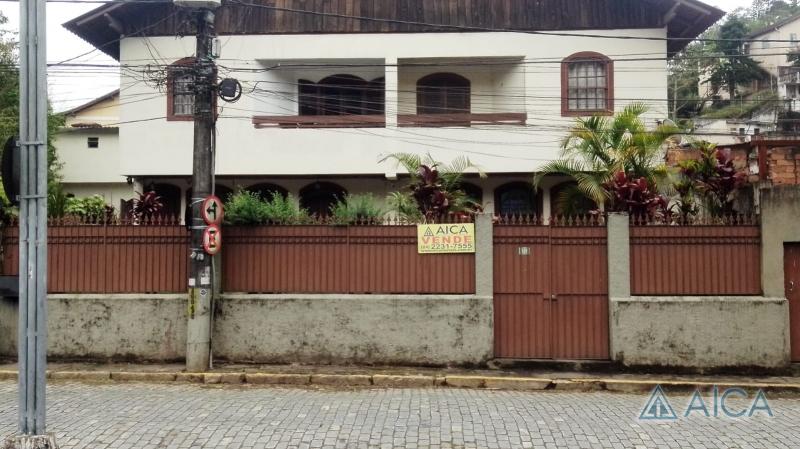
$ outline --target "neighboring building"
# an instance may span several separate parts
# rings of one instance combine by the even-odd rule
[[[128,182],[120,166],[119,129],[119,91],[117,90],[65,112],[65,125],[55,136],[54,143],[60,162],[63,164],[61,170],[65,192],[80,197],[100,194],[105,198],[107,203],[117,208],[123,208],[123,203],[134,196],[133,186]]]
[[[787,54],[797,51],[800,44],[800,14],[786,18],[776,23],[751,33],[747,36],[746,53],[757,62],[761,67],[775,78],[779,76],[780,68],[790,66],[787,58]],[[779,42],[769,42],[772,41],[789,41],[789,43]]]
[[[697,140],[702,140],[716,143],[720,146],[748,142],[760,135],[764,134],[768,134],[776,131],[777,116],[776,112],[765,112],[751,118],[745,119],[710,119],[698,118],[693,120],[694,129],[691,138]]]
[[[800,67],[795,67],[787,56],[792,53],[798,53],[800,49],[800,14],[787,18],[767,27],[760,29],[750,34],[746,37],[753,42],[747,44],[747,52],[772,78],[773,86],[780,99],[787,100],[787,105],[791,110],[798,111],[800,92]],[[788,43],[769,41],[789,41]]]
[[[257,1],[254,6],[226,2],[217,14],[216,29],[220,36],[220,76],[239,78],[245,95],[236,103],[219,102],[216,166],[218,191],[223,194],[240,187],[294,194],[311,212],[324,212],[336,196],[346,193],[373,192],[380,198],[406,184],[394,163],[380,160],[393,152],[427,153],[444,162],[466,154],[489,175],[488,179],[469,178],[468,190],[496,213],[552,213],[550,189],[557,189],[558,179],[549,180],[541,193],[530,190],[531,174],[559,155],[560,143],[577,116],[611,114],[635,99],[650,99],[652,109],[646,118],[651,123],[667,118],[667,61],[658,57],[674,54],[724,15],[722,11],[695,0],[469,0],[409,0],[371,4],[352,0],[326,3],[323,15],[303,13],[314,4],[299,0]],[[188,13],[167,2],[111,2],[65,24],[67,28],[122,63],[119,115],[119,163],[116,175],[133,178],[136,188],[152,186],[177,209],[184,208],[191,181],[193,139],[191,77],[186,68],[195,50],[195,39],[184,25],[192,20]]]

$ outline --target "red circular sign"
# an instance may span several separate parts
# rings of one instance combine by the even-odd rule
[[[210,255],[215,255],[221,250],[222,240],[222,234],[220,228],[216,225],[210,225],[204,230],[203,237],[203,247],[206,253]]]
[[[223,202],[218,197],[211,195],[204,199],[201,208],[201,216],[206,223],[210,225],[217,225],[221,224],[224,217],[224,211]]]

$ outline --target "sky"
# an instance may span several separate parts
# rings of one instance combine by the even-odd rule
[[[98,51],[92,52],[92,46],[63,28],[61,24],[99,6],[95,4],[55,3],[47,3],[47,42],[48,62],[59,62],[91,51],[91,53],[72,62],[90,62],[94,64],[116,64],[113,59]],[[112,70],[99,70],[106,73],[65,73],[62,69],[50,74],[48,83],[50,98],[55,110],[60,111],[85,103],[117,88],[119,84],[119,75]],[[10,21],[4,28],[8,30],[19,31],[19,4],[14,1],[0,0],[0,10]],[[704,0],[709,4],[730,12],[739,7],[749,6],[753,0]]]

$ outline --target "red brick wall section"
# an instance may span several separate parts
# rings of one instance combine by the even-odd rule
[[[793,146],[788,147],[772,147],[768,149],[767,166],[767,178],[773,186],[782,185],[800,185],[800,148]],[[674,167],[681,161],[696,159],[700,156],[697,150],[678,148],[670,148],[667,152],[666,161],[668,166]],[[738,148],[732,150],[736,168],[747,173],[751,182],[758,182],[758,175],[750,173],[748,165],[748,152],[744,149]]]
[[[800,150],[796,147],[779,147],[770,149],[768,155],[768,178],[772,183],[773,186],[782,185],[795,185],[800,184],[800,173],[798,173],[798,167],[800,164]]]
[[[694,149],[675,148],[674,147],[667,150],[666,160],[667,166],[674,167],[680,162],[688,160],[697,160],[700,156],[699,151]],[[748,172],[748,151],[740,148],[731,150],[734,160],[734,164],[737,170]]]

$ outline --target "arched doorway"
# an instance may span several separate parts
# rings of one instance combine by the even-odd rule
[[[312,216],[329,216],[331,208],[338,200],[342,199],[347,195],[347,191],[342,187],[334,183],[326,182],[316,182],[307,186],[300,190],[300,204],[301,208],[307,209]]]
[[[550,188],[550,214],[554,217],[572,217],[585,215],[592,211],[597,209],[597,205],[590,199],[581,193],[577,188],[577,183],[573,181],[565,181]]]
[[[288,190],[278,185],[270,183],[260,183],[247,187],[245,190],[258,194],[262,200],[269,201],[272,199],[275,194],[278,194],[285,198],[288,196]]]
[[[495,214],[503,216],[524,216],[541,215],[542,205],[542,199],[541,192],[537,192],[530,183],[520,182],[512,182],[503,185],[495,189]]]

